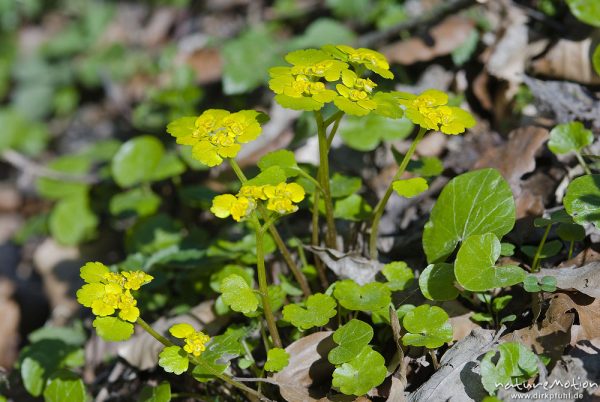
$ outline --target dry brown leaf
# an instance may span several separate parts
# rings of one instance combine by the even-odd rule
[[[317,255],[326,266],[342,279],[353,279],[358,285],[363,285],[374,281],[376,275],[384,265],[375,260],[370,260],[356,254],[347,254],[334,249],[314,246],[305,246],[306,249]]]
[[[328,401],[326,395],[330,388],[329,380],[335,367],[327,361],[327,354],[335,345],[332,338],[333,331],[321,331],[302,338],[289,345],[286,349],[290,356],[289,364],[284,369],[273,376],[274,381],[278,384],[282,397],[289,402],[299,402]]]
[[[472,20],[459,16],[454,15],[445,19],[429,31],[429,40],[427,41],[421,38],[415,37],[386,46],[382,51],[390,61],[405,65],[423,61],[428,61],[436,57],[449,54],[458,47],[466,40],[473,29],[474,24]]]
[[[216,82],[221,79],[223,68],[223,61],[219,51],[213,48],[200,48],[185,56],[185,63],[192,67],[196,73],[196,79],[199,84],[206,84]]]
[[[15,284],[11,281],[5,278],[0,278],[0,322],[2,323],[0,326],[0,368],[8,368],[12,367],[18,357],[20,340],[19,333],[19,325],[21,321],[21,313],[18,304],[12,298],[15,288]]]
[[[595,299],[580,293],[556,293],[551,296],[550,304],[546,314],[546,319],[550,322],[560,322],[562,316],[573,309],[577,312],[579,320],[579,329],[575,324],[572,328],[571,345],[582,339],[591,339],[600,337],[600,299]]]
[[[576,290],[589,296],[596,298],[600,298],[600,262],[593,262],[578,268],[573,267],[542,269],[534,275],[540,278],[547,276],[555,277],[557,281],[557,288],[565,290]]]
[[[589,263],[593,262],[600,261],[600,253],[590,247],[582,251],[574,257],[569,260],[563,262],[559,264],[559,268],[565,267],[578,266],[582,266]]]
[[[582,41],[573,41],[561,39],[542,57],[532,62],[531,69],[534,74],[562,80],[567,80],[574,81],[588,85],[600,84],[600,77],[594,71],[591,61],[591,55],[596,44],[593,46],[592,38],[588,38]]]

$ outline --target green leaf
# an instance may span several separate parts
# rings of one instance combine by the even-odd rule
[[[278,184],[287,180],[287,175],[284,169],[283,169],[278,166],[270,166],[264,170],[252,179],[247,181],[245,185],[251,186],[274,185]]]
[[[339,199],[335,202],[334,211],[334,217],[336,218],[354,221],[361,221],[367,219],[372,214],[372,208],[364,199],[364,198],[357,194],[353,194],[345,198]]]
[[[72,372],[65,370],[61,370],[54,373],[51,377],[43,393],[45,402],[62,402],[66,401],[73,402],[86,402],[86,395],[85,386],[81,378]]]
[[[346,279],[335,284],[334,297],[339,301],[340,305],[349,310],[366,311],[377,311],[387,307],[391,301],[391,291],[385,284],[377,282],[368,283],[362,286],[350,279]]]
[[[138,400],[138,402],[167,402],[171,401],[171,387],[169,382],[163,382],[156,386],[145,386],[140,393]]]
[[[152,254],[161,250],[165,249],[178,243],[182,239],[180,225],[169,216],[165,214],[158,214],[138,220],[133,227],[128,230],[126,240],[126,245],[129,252],[139,251],[146,254]]]
[[[134,331],[134,325],[117,317],[107,316],[109,317],[96,317],[93,323],[93,325],[98,335],[107,341],[117,342],[126,340],[130,338]]]
[[[460,175],[451,180],[442,191],[432,211],[423,233],[423,246],[429,263],[442,261],[454,251],[458,243],[475,234],[493,233],[500,238],[511,230],[515,222],[515,203],[509,186],[496,169],[484,169]]]
[[[11,148],[23,153],[34,156],[38,154],[45,148],[49,138],[48,131],[45,125],[37,122],[29,118],[18,110],[10,108],[4,108],[0,113],[0,127],[2,127],[2,135],[0,135],[0,151]]]
[[[111,164],[111,169],[114,180],[120,186],[124,188],[137,184],[151,181],[155,171],[162,159],[165,151],[161,142],[153,136],[146,135],[134,138],[124,143],[114,157]]]
[[[186,168],[185,164],[183,163],[175,153],[165,153],[153,171],[149,180],[154,181],[160,181],[171,177],[178,176],[185,172]]]
[[[594,0],[566,0],[571,12],[576,18],[585,23],[596,27],[600,27],[600,3]]]
[[[381,141],[403,139],[409,136],[413,128],[413,123],[407,119],[392,119],[372,113],[363,117],[348,116],[339,130],[339,134],[346,145],[358,151],[371,151],[377,148]]]
[[[55,206],[52,211],[49,220],[49,227],[51,235],[60,243],[66,245],[76,245],[91,238],[94,234],[98,223],[98,218],[90,209],[87,195],[84,193],[79,195],[75,195],[71,197],[60,200]]]
[[[305,303],[305,308],[297,304],[288,304],[283,309],[283,319],[289,322],[300,330],[306,330],[314,327],[326,325],[332,317],[336,315],[336,302],[332,297],[319,293],[317,293],[308,297]]]
[[[600,76],[600,45],[597,45],[594,51],[592,58],[592,63],[596,74]]]
[[[494,298],[492,304],[492,308],[494,312],[499,312],[505,308],[509,304],[513,297],[510,295],[505,295],[507,296],[498,297]]]
[[[385,360],[382,355],[375,351],[369,346],[365,346],[355,358],[337,367],[333,373],[332,385],[347,395],[355,395],[359,396],[364,394],[374,387],[380,385],[385,379],[387,372],[385,364]]]
[[[386,264],[382,267],[381,272],[388,281],[386,284],[390,290],[395,291],[400,291],[405,289],[412,284],[414,277],[414,272],[405,262],[399,261]]]
[[[584,228],[580,225],[576,224],[559,224],[556,231],[557,235],[564,241],[584,241],[586,234]]]
[[[577,178],[571,182],[567,188],[563,203],[568,214],[572,216],[575,223],[582,224],[589,222],[594,224],[596,228],[600,229],[600,175],[596,174],[594,175],[587,175]]]
[[[510,286],[522,282],[525,278],[526,272],[518,266],[510,265],[496,267],[495,264],[500,255],[500,242],[494,233],[488,233],[481,235],[474,235],[469,237],[464,241],[457,254],[455,265],[455,273],[458,283],[466,289],[472,291],[484,291],[496,288]]]
[[[409,332],[403,336],[402,340],[405,345],[420,346],[424,346],[430,349],[435,349],[452,340],[453,332],[447,313],[441,307],[426,305],[421,305],[406,313],[402,321],[403,326]]]
[[[540,287],[542,291],[549,292],[553,292],[556,290],[557,286],[557,281],[556,277],[550,276],[545,276],[541,278],[540,283]]]
[[[245,353],[241,341],[250,329],[243,327],[229,327],[224,334],[213,337],[206,346],[207,349],[197,358],[205,364],[195,367],[192,374],[197,381],[205,382],[214,379],[215,373],[223,373],[229,366],[231,360]]]
[[[500,255],[503,256],[510,256],[514,255],[515,245],[506,242],[502,242],[501,244],[501,248]]]
[[[455,299],[458,295],[459,291],[454,285],[455,277],[453,264],[443,263],[429,264],[419,277],[419,286],[422,293],[428,300],[442,301]]]
[[[494,321],[494,320],[491,314],[487,313],[475,313],[470,316],[470,317],[473,321],[478,322],[486,322],[490,323]]]
[[[416,178],[404,179],[395,181],[392,183],[393,189],[398,195],[407,198],[412,198],[422,193],[428,189],[428,184],[426,180],[422,178],[418,177]]]
[[[236,274],[231,274],[222,280],[220,287],[222,294],[222,301],[233,310],[237,312],[248,313],[254,312],[258,307],[258,299],[252,288],[251,288],[243,277]]]
[[[476,29],[472,29],[468,36],[462,43],[462,44],[453,50],[451,56],[453,61],[456,66],[461,66],[471,58],[477,47],[480,37],[479,33]]]
[[[563,246],[562,242],[558,240],[554,240],[552,241],[546,242],[542,248],[539,258],[548,258],[556,255],[559,253]],[[521,246],[521,251],[529,257],[534,258],[538,248],[538,246],[526,246]]]
[[[274,151],[269,153],[265,155],[259,160],[257,164],[259,168],[263,171],[271,167],[275,166],[283,169],[288,177],[294,177],[298,175],[299,166],[298,166],[293,152],[287,150],[283,150]]]
[[[491,394],[495,392],[499,387],[510,384],[515,385],[522,383],[537,374],[538,370],[538,359],[536,355],[525,346],[516,342],[507,342],[498,346],[498,351],[491,351],[485,354],[480,364],[482,383],[485,389]],[[492,360],[499,351],[500,357],[495,365]]]
[[[164,348],[160,353],[158,362],[159,366],[163,368],[166,372],[175,374],[179,375],[187,371],[189,364],[188,354],[184,350],[178,346],[170,346]]]
[[[356,319],[352,319],[347,323],[337,329],[333,336],[334,342],[338,345],[329,352],[328,359],[332,364],[337,365],[348,362],[360,353],[364,347],[368,345],[374,334],[373,328],[368,324],[362,321]]]
[[[154,214],[160,206],[161,200],[153,191],[140,188],[135,188],[125,192],[116,194],[110,199],[109,209],[112,215],[119,216],[129,216],[133,215],[142,216],[148,216]]]
[[[216,292],[222,293],[221,288],[221,283],[224,279],[232,274],[235,274],[243,277],[247,284],[251,287],[253,286],[254,282],[253,276],[254,270],[250,268],[246,268],[241,266],[232,264],[228,264],[223,267],[218,271],[212,274],[210,278],[210,287]]]
[[[565,154],[571,152],[579,152],[583,148],[591,144],[594,138],[593,133],[589,130],[587,130],[581,122],[573,122],[561,124],[554,127],[550,132],[550,139],[548,143],[548,148],[555,154]]]
[[[295,49],[318,48],[324,45],[332,43],[353,43],[356,37],[353,31],[351,30],[342,23],[330,18],[318,18],[307,27],[303,34],[291,40],[289,45],[291,49]]]
[[[289,359],[290,355],[282,348],[273,348],[268,351],[267,356],[267,360],[264,366],[264,370],[271,372],[276,372],[280,371],[284,368],[289,364]]]
[[[354,194],[359,191],[362,186],[362,180],[358,177],[353,177],[347,176],[337,173],[335,173],[330,181],[330,190],[332,198],[342,198],[347,197]]]
[[[90,186],[84,183],[63,181],[46,178],[39,178],[36,183],[37,189],[41,196],[50,199],[57,200],[68,197],[85,193]],[[80,155],[68,155],[56,159],[47,165],[49,169],[63,173],[74,175],[82,175],[88,172],[91,166],[91,158]]]
[[[541,287],[539,286],[537,277],[533,275],[529,275],[523,280],[523,284],[524,290],[528,292],[533,293],[541,291]]]

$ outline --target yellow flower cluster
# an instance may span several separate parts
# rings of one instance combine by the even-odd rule
[[[216,196],[213,200],[211,210],[218,218],[226,218],[231,215],[234,220],[240,221],[249,216],[256,208],[258,201],[266,201],[266,208],[271,211],[281,214],[285,214],[292,213],[298,210],[298,206],[294,204],[303,200],[305,196],[305,192],[303,187],[296,183],[287,183],[283,182],[276,185],[247,186],[243,186],[240,190],[237,195],[227,194]]]
[[[257,120],[258,112],[253,110],[244,110],[234,113],[220,109],[208,109],[198,117],[184,117],[171,122],[167,127],[167,132],[174,136],[178,144],[192,146],[192,155],[201,162],[211,167],[221,164],[224,158],[234,158],[238,153],[242,144],[256,139],[261,132],[262,128]]]
[[[172,326],[169,331],[173,336],[180,339],[184,339],[185,344],[183,348],[186,352],[196,357],[200,356],[200,354],[206,350],[206,344],[210,340],[209,336],[200,331],[196,331],[192,325],[185,323],[180,323]]]
[[[397,93],[401,105],[405,106],[405,116],[415,123],[426,129],[437,130],[447,134],[459,134],[474,126],[476,122],[472,115],[468,112],[458,107],[448,106],[448,95],[441,91],[430,89],[425,91],[417,96],[405,93]]]
[[[82,288],[77,291],[77,299],[80,304],[92,308],[93,315],[102,316],[109,316],[114,314],[118,309],[118,317],[126,321],[135,322],[139,316],[139,310],[136,306],[137,302],[131,293],[151,281],[153,277],[141,271],[127,271],[119,273],[110,272],[108,268],[104,264],[97,262],[89,262],[81,268],[80,275],[86,283]]]

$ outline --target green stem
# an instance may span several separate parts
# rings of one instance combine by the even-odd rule
[[[547,226],[543,236],[535,254],[532,265],[532,272],[537,272],[539,269],[540,260],[541,254],[547,238],[549,234],[552,225],[551,223],[547,225]]]
[[[574,246],[574,241],[573,239],[570,243],[568,253],[568,259],[570,260],[572,257]]]
[[[306,297],[312,294],[310,287],[306,278],[302,272],[295,263],[288,248],[285,244],[274,224],[270,224],[268,229],[285,261],[301,288]],[[228,160],[232,168],[242,185],[248,181],[242,170],[234,159],[229,158]],[[268,221],[268,214],[265,210],[262,205],[259,205],[259,212],[263,221]]]
[[[427,132],[427,128],[420,127],[419,131],[402,161],[396,173],[381,200],[377,204],[373,213],[373,217],[371,227],[369,245],[370,256],[373,260],[377,259],[378,252],[377,247],[379,224],[387,203],[393,191],[393,182],[399,179],[403,175],[410,160],[415,151],[417,146]]]
[[[320,198],[319,196],[319,192],[315,192],[313,200],[312,219],[312,233],[311,244],[314,246],[319,246],[319,211],[318,206]],[[314,260],[317,271],[321,285],[323,289],[327,289],[329,285],[325,268],[322,262],[316,254],[314,254]]]
[[[339,114],[337,113],[334,116],[338,115],[337,116],[333,123],[334,123],[332,128],[327,139],[327,145],[329,151],[332,142],[339,127],[343,113]],[[328,124],[326,124],[327,128]]]
[[[281,340],[277,328],[275,319],[273,314],[268,296],[268,289],[264,253],[264,231],[260,229],[260,224],[256,217],[256,245],[257,265],[257,269],[259,288],[261,294],[263,309],[269,332],[273,340],[274,346],[281,348],[282,346]]]
[[[576,158],[577,158],[579,163],[582,167],[587,175],[591,175],[592,173],[589,167],[583,158],[580,152],[576,151],[575,152]]]
[[[323,120],[323,117],[320,111],[315,111],[315,118],[317,123],[319,147],[319,152],[320,164],[319,168],[320,172],[319,177],[323,191],[323,195],[325,206],[327,231],[326,232],[326,243],[329,248],[337,249],[337,237],[333,212],[333,205],[330,191],[329,172],[328,149],[326,127]]]
[[[267,400],[259,392],[235,380],[224,374],[214,370],[212,367],[199,360],[191,355],[187,355],[189,359],[194,365],[201,366],[216,377],[229,384],[241,390],[257,397],[262,400]],[[139,325],[154,338],[166,347],[176,346],[172,342],[157,332],[146,322],[139,316],[136,322]]]

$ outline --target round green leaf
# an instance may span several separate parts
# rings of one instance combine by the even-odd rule
[[[93,325],[98,335],[107,341],[117,342],[126,340],[130,338],[134,331],[134,325],[117,317],[107,316],[109,317],[98,317],[93,321]]]
[[[346,279],[335,284],[334,297],[339,301],[340,305],[349,310],[366,311],[377,311],[387,307],[391,301],[391,291],[385,284],[377,282],[368,283],[362,286],[350,279]]]
[[[571,182],[567,188],[563,203],[568,214],[572,216],[574,221],[579,224],[583,224],[588,222],[593,223],[596,227],[600,229],[600,175],[597,174],[593,175],[587,175],[577,178]]]
[[[330,181],[330,190],[332,198],[343,198],[357,193],[360,189],[362,185],[362,180],[358,177],[353,177],[347,176],[337,173],[335,173]]]
[[[361,221],[366,219],[371,216],[372,208],[364,199],[364,198],[357,194],[353,194],[345,198],[339,199],[335,202],[334,213],[334,218],[344,219],[352,221]]]
[[[66,370],[60,370],[53,374],[43,393],[45,402],[62,402],[66,401],[73,402],[82,402],[86,401],[86,397],[85,386],[81,378],[80,378],[75,374]]]
[[[152,181],[158,181],[166,179],[171,177],[178,176],[185,172],[186,168],[185,164],[183,163],[175,153],[165,153],[157,165],[152,172],[150,179]]]
[[[244,327],[229,327],[224,334],[213,337],[206,346],[206,350],[197,358],[204,363],[196,366],[193,371],[194,378],[199,381],[204,382],[214,379],[215,374],[223,373],[229,366],[231,360],[245,353],[241,340],[248,333],[249,329]]]
[[[118,216],[122,215],[129,216],[127,215],[148,216],[154,214],[160,205],[162,199],[150,190],[146,190],[142,188],[134,188],[134,189],[114,195],[110,200],[109,209],[112,215]]]
[[[179,375],[187,371],[189,364],[188,355],[183,349],[178,346],[170,346],[164,348],[160,353],[158,362],[159,366],[163,368],[166,372],[173,373]]]
[[[231,274],[223,279],[221,282],[220,289],[222,293],[222,301],[234,311],[245,313],[253,313],[258,307],[259,302],[257,297],[253,290],[242,276],[235,274]]]
[[[278,184],[287,180],[287,174],[283,169],[278,166],[270,166],[264,170],[252,179],[247,181],[245,185],[251,186],[274,185]]]
[[[578,152],[586,146],[592,143],[594,137],[592,132],[586,129],[582,123],[573,121],[573,122],[560,124],[554,127],[550,132],[550,139],[548,143],[548,146],[551,151],[556,154],[565,154],[573,151]]]
[[[164,154],[164,148],[161,142],[156,138],[152,136],[139,136],[128,141],[123,144],[113,159],[111,165],[112,174],[115,181],[120,187],[128,187],[140,183],[152,180],[153,175]]]
[[[273,151],[265,155],[259,160],[257,164],[259,168],[263,171],[273,166],[277,166],[285,171],[288,177],[294,177],[298,175],[299,166],[297,164],[294,153],[288,150],[282,150]]]
[[[458,251],[455,263],[455,275],[458,282],[466,289],[472,291],[484,291],[496,288],[510,286],[522,282],[525,278],[526,272],[518,266],[511,265],[496,267],[495,264],[500,255],[500,242],[494,233],[488,233],[483,235],[474,235],[467,238]]]
[[[49,218],[49,228],[52,235],[59,243],[67,245],[76,245],[92,237],[98,224],[98,219],[94,213],[90,209],[87,195],[85,193],[63,199],[56,204]]]
[[[507,342],[498,346],[498,350],[500,356],[495,365],[492,360],[497,353],[496,351],[491,351],[485,354],[480,366],[483,386],[490,394],[495,392],[499,385],[512,384],[516,385],[522,383],[537,374],[538,370],[538,357],[530,350],[525,346],[516,342]]]
[[[576,18],[585,23],[596,27],[600,27],[600,3],[596,0],[566,0],[571,12]]]
[[[79,195],[86,192],[89,187],[86,183],[72,182],[47,178],[39,178],[36,183],[37,189],[41,196],[50,199],[57,200],[75,195]],[[56,159],[48,164],[48,168],[59,172],[74,175],[82,175],[88,172],[93,161],[90,157],[82,155],[68,155]]]
[[[525,291],[532,293],[541,291],[541,287],[539,286],[537,277],[533,275],[528,275],[523,281],[523,286]]]
[[[548,258],[556,255],[559,253],[563,246],[562,242],[558,240],[554,240],[545,243],[541,250],[539,258]],[[529,257],[534,258],[538,248],[538,246],[526,246],[521,246],[521,251]]]
[[[515,204],[510,187],[497,170],[493,169],[482,169],[457,176],[448,183],[442,191],[432,211],[423,233],[423,246],[429,263],[441,262],[453,252],[458,243],[475,234],[493,233],[500,238],[511,230],[515,222]]]
[[[268,351],[267,356],[267,360],[264,366],[264,370],[271,372],[276,372],[280,371],[284,368],[289,364],[289,359],[290,355],[282,348],[273,348]]]
[[[424,346],[430,349],[435,349],[452,340],[453,332],[447,313],[441,307],[426,305],[421,305],[406,313],[402,321],[404,328],[409,332],[403,336],[402,340],[405,345],[420,346]]]
[[[428,184],[426,180],[422,178],[418,177],[417,178],[413,178],[394,181],[392,184],[394,191],[399,195],[406,198],[412,198],[422,193],[428,189]]]
[[[556,232],[559,237],[565,241],[583,241],[586,235],[584,228],[581,225],[575,224],[560,224],[557,228]]]
[[[402,139],[408,137],[412,131],[414,125],[407,119],[391,119],[372,113],[364,117],[349,116],[339,130],[340,135],[345,144],[354,149],[361,151],[373,151],[382,140]]]
[[[170,383],[166,382],[162,382],[162,383],[155,387],[149,386],[145,386],[140,393],[139,397],[138,402],[168,402],[172,400]]]
[[[221,288],[221,283],[224,279],[232,274],[238,275],[244,278],[248,286],[252,287],[254,283],[253,274],[254,270],[250,268],[245,268],[241,266],[232,264],[228,264],[223,267],[218,271],[212,274],[210,278],[210,287],[216,292],[222,293]]]
[[[429,264],[419,277],[419,286],[422,293],[427,299],[439,301],[452,300],[458,296],[459,291],[454,285],[455,278],[454,267],[452,264],[445,263]]]
[[[386,284],[390,290],[395,291],[400,291],[405,289],[411,284],[414,279],[414,274],[412,269],[404,262],[400,261],[385,264],[382,268],[381,272],[388,281]]]
[[[380,385],[385,379],[387,372],[385,364],[385,360],[382,355],[375,351],[369,346],[365,346],[355,358],[337,367],[333,373],[332,385],[347,395],[355,395],[359,396],[365,394],[374,387]]]
[[[557,281],[556,277],[550,276],[545,276],[541,278],[540,283],[540,289],[546,292],[553,292],[556,290],[557,286]]]
[[[306,307],[303,307],[297,304],[288,304],[283,309],[283,319],[289,322],[293,325],[301,330],[305,330],[314,327],[326,325],[332,317],[336,315],[336,302],[332,297],[317,292],[316,294],[309,296],[305,303]]]
[[[338,346],[332,349],[328,355],[328,359],[332,364],[337,365],[348,362],[358,355],[365,346],[369,344],[374,334],[373,328],[368,324],[362,321],[356,319],[352,319],[347,323],[337,329],[333,336],[333,340]]]

